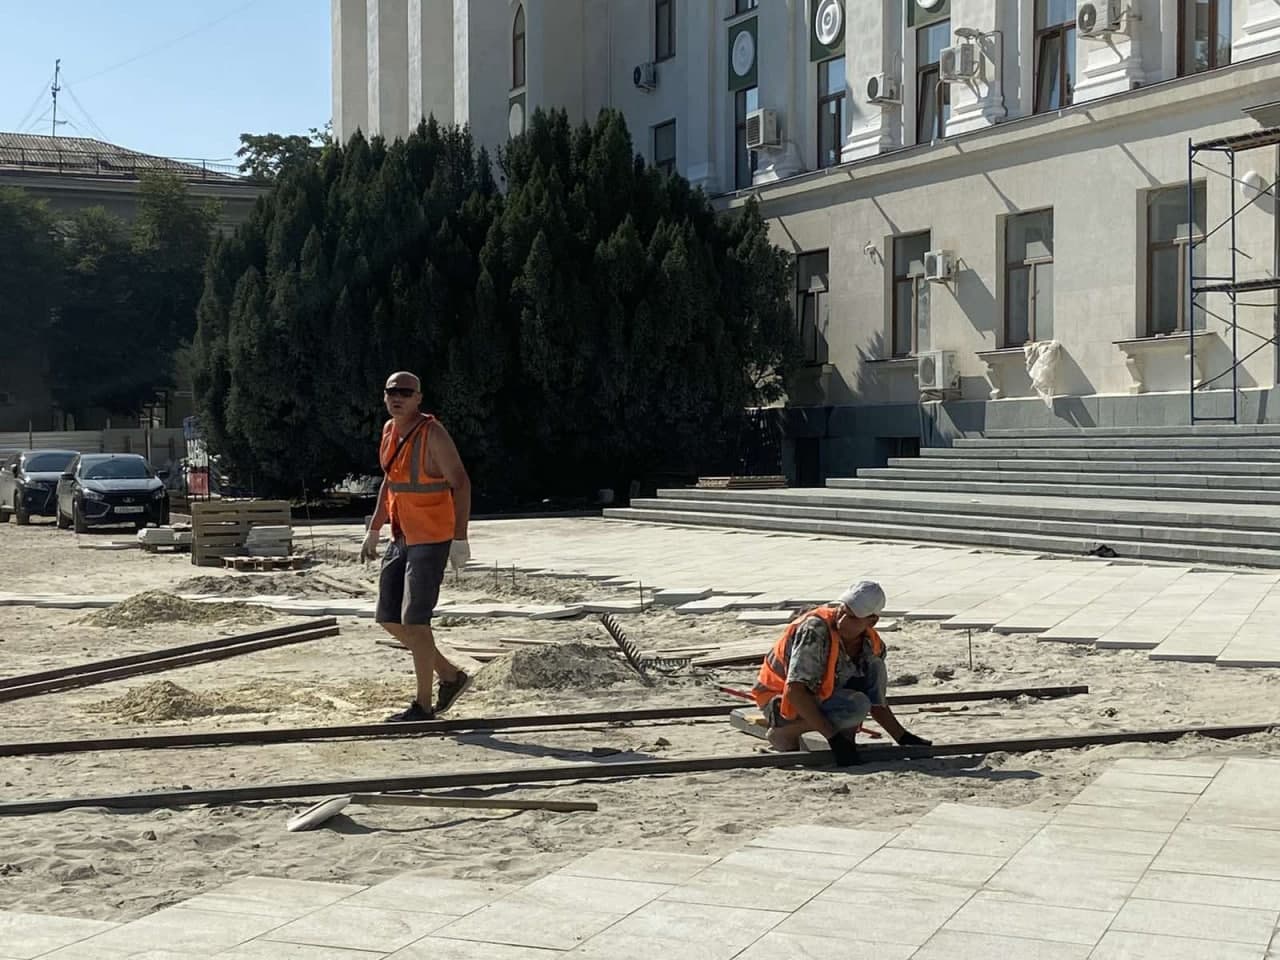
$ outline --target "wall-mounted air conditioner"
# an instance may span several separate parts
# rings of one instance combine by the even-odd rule
[[[654,62],[645,62],[636,66],[633,71],[633,84],[638,88],[647,92],[657,88],[657,70]]]
[[[956,355],[954,351],[932,350],[920,352],[917,356],[917,382],[919,390],[923,392],[945,392],[959,390],[959,375],[956,365]]]
[[[1096,0],[1081,4],[1077,16],[1077,28],[1081,35],[1087,37],[1104,37],[1121,29],[1123,18],[1122,0]]]
[[[955,266],[954,257],[951,251],[943,250],[933,250],[925,253],[923,260],[925,279],[931,282],[944,282],[953,278]]]
[[[874,74],[868,79],[866,87],[866,98],[869,103],[900,103],[900,91],[897,79],[890,75],[882,73]]]
[[[961,82],[973,79],[979,74],[980,62],[976,45],[966,42],[942,48],[939,61],[939,71],[940,79],[945,82]]]
[[[780,145],[777,111],[769,109],[759,109],[748,112],[745,121],[746,147],[751,150]]]

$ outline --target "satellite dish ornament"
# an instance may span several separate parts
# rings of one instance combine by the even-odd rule
[[[815,37],[820,44],[828,47],[834,45],[840,37],[843,25],[843,0],[821,0],[815,15],[814,26]]]

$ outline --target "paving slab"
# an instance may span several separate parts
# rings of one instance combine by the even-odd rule
[[[736,618],[739,622],[763,626],[785,625],[791,621],[795,615],[795,610],[748,610],[739,614]]]
[[[664,960],[730,960],[780,923],[788,915],[782,912],[746,909],[660,900],[649,904],[593,937],[575,951],[573,956],[603,960],[619,960],[625,958],[655,957]]]
[[[1265,948],[1270,942],[1277,920],[1277,911],[1225,906],[1138,899],[1130,899],[1118,913],[1111,928],[1120,931],[1192,938],[1210,939],[1214,941],[1253,944]]]
[[[1122,931],[1109,931],[1090,955],[1090,960],[1209,960],[1263,960],[1265,949],[1251,945],[1232,943],[1218,943],[1211,940],[1186,938]]]
[[[860,873],[893,874],[933,879],[961,885],[980,886],[1005,864],[1005,858],[1000,856],[987,856],[964,853],[950,853],[919,849],[900,849],[885,846],[859,865]]]
[[[202,951],[214,953],[231,948],[277,928],[283,923],[279,918],[191,909],[181,905],[164,909],[140,919],[116,927],[85,942],[85,946],[122,952],[166,949],[177,952],[198,953]]]
[[[676,606],[697,601],[701,601],[711,597],[713,591],[711,587],[700,587],[676,586],[674,587],[665,587],[657,589],[653,596],[655,602],[665,605]]]
[[[749,841],[748,847],[762,847],[783,850],[856,857],[859,861],[869,856],[898,836],[895,832],[866,830],[811,825],[775,827]]]
[[[776,928],[779,933],[841,937],[849,935],[856,917],[856,936],[875,942],[921,946],[972,896],[972,889],[921,878],[886,875],[872,878],[856,870],[792,914]]]
[[[1096,955],[1091,953],[1092,947],[1076,944],[1002,936],[986,933],[942,930],[912,956],[913,960],[1082,960]]]
[[[1196,799],[1196,795],[1117,788],[1098,785],[1096,782],[1089,785],[1072,800],[1074,805],[1087,805],[1146,811],[1158,817],[1176,815],[1179,819],[1187,813]]]
[[[779,876],[768,871],[749,869],[721,863],[708,868],[687,882],[672,889],[663,896],[662,900],[743,908],[756,910],[795,911],[827,888],[836,877],[817,879],[803,875]]]
[[[1132,894],[1136,898],[1191,904],[1200,904],[1280,912],[1280,880],[1262,880],[1189,873],[1172,873],[1152,869],[1146,872]]]
[[[996,856],[1008,858],[1051,820],[1051,815],[1047,814],[944,803],[936,807],[908,829],[902,832],[890,843],[889,847]]]
[[[674,889],[673,884],[574,876],[562,873],[554,873],[525,886],[515,895],[524,901],[531,901],[547,907],[571,909],[578,908],[592,912],[622,915],[633,912],[648,903],[670,893]]]
[[[1153,869],[1172,872],[1205,873],[1222,876],[1269,880],[1280,880],[1280,831],[1227,827],[1185,822],[1175,830],[1164,848],[1151,865]]]
[[[1106,771],[1094,780],[1091,785],[1104,789],[1130,790],[1166,793],[1199,795],[1208,785],[1211,778],[1136,773],[1121,769],[1112,768]]]
[[[746,600],[750,600],[749,596],[738,594],[729,594],[727,595],[709,596],[705,599],[683,602],[676,607],[676,612],[686,614],[710,614],[724,612],[734,608],[734,604]]]
[[[829,937],[771,932],[766,934],[734,960],[847,960],[858,957],[873,957],[877,960],[909,960],[915,953],[915,946],[851,939],[850,936]]]
[[[388,956],[384,960],[560,960],[567,956],[563,951],[524,947],[502,944],[450,939],[428,936]],[[368,953],[361,958],[352,958],[352,960],[375,960]]]
[[[1060,810],[1055,817],[1055,823],[1060,826],[1073,826],[1143,832],[1151,832],[1164,840],[1185,817],[1185,810],[1159,810],[1089,805],[1072,803]]]
[[[1042,829],[1038,837],[1049,843],[1059,846],[1108,852],[1144,855],[1149,858],[1155,856],[1167,841],[1170,832],[1162,832],[1119,828],[1114,826],[1086,825],[1056,822]]]
[[[113,923],[7,911],[0,911],[0,948],[7,959],[22,960],[38,957],[60,948],[75,944],[114,929],[119,925]]]
[[[1166,775],[1211,778],[1216,777],[1221,770],[1224,762],[1219,760],[1183,760],[1179,759],[1161,760],[1138,758],[1120,758],[1113,763],[1112,769],[1133,773],[1153,775]]]
[[[419,912],[447,916],[463,916],[519,890],[519,886],[483,881],[435,877],[425,873],[414,872],[398,876],[356,893],[345,901],[348,906],[368,907],[410,912]]]
[[[239,914],[250,914],[287,919],[294,919],[320,908],[357,894],[366,889],[361,885],[253,877],[247,877],[222,886],[182,902],[184,908]]]
[[[454,921],[454,916],[356,906],[340,903],[319,910],[271,931],[260,939],[318,946],[386,953],[392,952]]]
[[[676,884],[687,881],[700,871],[716,862],[716,857],[649,851],[634,851],[618,849],[599,849],[561,868],[558,873],[574,876]]]
[[[979,892],[958,910],[944,926],[944,931],[957,931],[971,933],[987,933],[1002,936],[1078,944],[1091,947],[1098,942],[1116,915],[1114,911],[1084,909],[1007,901]]]
[[[254,940],[213,956],[210,960],[381,960],[384,953],[365,951],[263,940]],[[192,956],[172,954],[172,960],[193,960]]]
[[[825,884],[841,879],[873,852],[869,847],[861,849],[853,848],[825,853],[807,852],[805,856],[781,855],[773,848],[747,846],[731,852],[693,878],[694,881],[708,870],[727,868],[768,876],[777,876],[780,880],[797,879],[821,881]]]

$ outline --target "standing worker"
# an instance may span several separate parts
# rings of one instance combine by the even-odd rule
[[[387,718],[388,722],[428,721],[448,710],[468,686],[470,677],[436,650],[431,623],[447,563],[460,570],[471,558],[467,537],[471,500],[470,481],[452,438],[435,417],[421,412],[420,379],[403,370],[388,377],[384,390],[386,408],[391,417],[382,430],[379,456],[384,475],[376,509],[361,550],[361,560],[376,560],[382,526],[389,518],[393,535],[382,561],[376,615],[377,622],[412,653],[417,685],[417,697],[406,710]],[[435,673],[440,679],[433,710],[432,685]]]
[[[827,739],[837,764],[844,766],[859,763],[854,736],[869,713],[900,746],[928,746],[931,742],[905,731],[886,702],[887,673],[884,662],[886,647],[874,627],[887,600],[880,584],[865,580],[851,587],[836,601],[798,616],[790,623],[763,662],[752,695],[769,725],[768,740],[776,750],[796,750],[801,734],[815,730]]]

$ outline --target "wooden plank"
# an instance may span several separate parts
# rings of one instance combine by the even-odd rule
[[[558,764],[553,766],[315,782],[302,782],[63,798],[29,799],[0,803],[0,816],[56,812],[85,807],[103,807],[111,809],[151,809],[197,805],[225,806],[251,802],[359,793],[426,790],[529,783],[601,780],[744,769],[826,766],[831,761],[830,752],[797,751],[665,760],[623,761],[614,763]],[[1052,737],[965,742],[924,747],[866,746],[860,752],[866,765],[904,760],[1005,753],[1023,753],[1144,742],[1170,742],[1193,735],[1216,739],[1227,739],[1271,731],[1280,724],[1266,724],[1113,732]],[[853,776],[859,767],[847,770]]]
[[[436,720],[391,724],[383,723],[291,728],[264,728],[140,736],[0,744],[0,756],[71,753],[127,749],[158,749],[251,744],[260,745],[349,738],[383,739],[450,735],[455,733],[507,729],[726,717],[738,706],[727,703],[673,708],[651,708],[578,713]],[[1034,691],[1037,696],[1049,698],[1088,693],[1088,686],[1031,688],[925,694],[886,698],[891,706],[936,702],[974,701],[1009,698]]]

